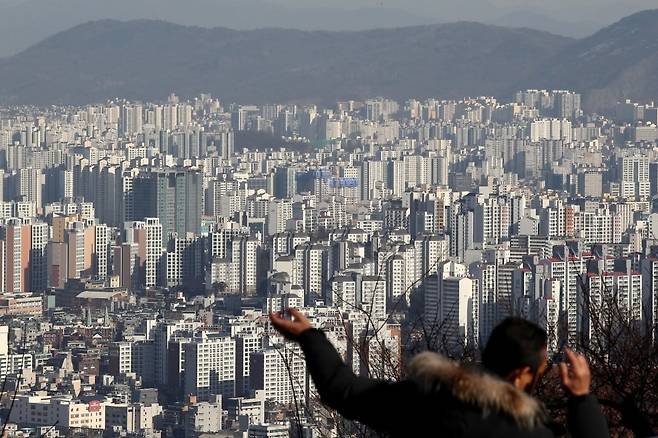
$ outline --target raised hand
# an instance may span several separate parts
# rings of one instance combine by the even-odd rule
[[[305,331],[312,328],[312,325],[304,315],[295,309],[289,308],[288,313],[293,317],[290,320],[283,317],[282,313],[276,312],[269,313],[269,317],[274,328],[287,339],[291,340],[295,340]]]
[[[566,354],[569,364],[563,362],[559,364],[560,375],[563,386],[572,396],[581,396],[589,394],[591,382],[591,372],[587,361],[583,355],[574,352],[566,348]]]

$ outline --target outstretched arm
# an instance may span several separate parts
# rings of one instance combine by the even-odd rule
[[[608,426],[596,397],[590,394],[591,374],[588,363],[584,356],[567,350],[566,355],[570,364],[560,363],[560,374],[563,386],[570,396],[568,404],[568,427],[570,435],[575,438],[606,438],[610,436]]]
[[[278,314],[269,315],[273,326],[287,338],[298,342],[304,352],[308,369],[323,402],[347,418],[358,421],[375,429],[390,432],[394,430],[399,422],[400,415],[405,403],[400,400],[411,400],[418,396],[413,383],[409,382],[395,383],[365,378],[356,376],[349,367],[345,365],[339,354],[321,331],[313,328],[306,318],[296,310],[291,309],[292,320],[284,319]]]

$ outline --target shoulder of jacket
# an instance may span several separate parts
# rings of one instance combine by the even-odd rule
[[[495,376],[473,369],[464,367],[454,361],[434,352],[424,352],[414,357],[409,364],[408,370],[410,379],[415,381],[425,389],[440,388],[448,391],[458,400],[469,405],[473,405],[482,410],[485,415],[492,413],[502,413],[512,418],[520,427],[532,429],[545,424],[546,418],[544,407],[539,401],[505,381]]]

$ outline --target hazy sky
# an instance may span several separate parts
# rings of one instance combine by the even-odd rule
[[[658,0],[462,0],[300,0],[257,0],[263,3],[301,8],[345,9],[364,8],[385,8],[400,9],[418,16],[440,21],[471,20],[492,21],[509,14],[530,13],[544,15],[550,18],[574,23],[583,22],[593,22],[606,23],[611,22],[623,16],[642,9],[658,8]],[[22,3],[32,5],[46,2],[57,4],[67,0],[0,0],[0,7],[7,5],[15,6]],[[190,0],[179,0],[182,5]],[[85,3],[94,3],[98,1],[89,0]],[[111,4],[114,0],[102,0]],[[238,3],[245,0],[232,0]],[[227,0],[215,0],[221,2]]]
[[[349,9],[364,7],[378,7],[402,9],[420,15],[430,14],[434,18],[444,17],[452,19],[477,19],[489,20],[497,18],[496,14],[503,15],[517,11],[531,11],[574,22],[583,21],[606,21],[615,19],[641,9],[658,8],[658,0],[497,0],[324,0],[260,0],[266,3],[307,8],[312,7]],[[0,0],[0,6],[43,2],[57,3],[62,0]],[[180,0],[181,5],[189,0]],[[111,3],[113,0],[103,0]]]

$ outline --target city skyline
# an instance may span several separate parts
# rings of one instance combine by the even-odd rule
[[[588,352],[590,359],[610,349],[619,329],[655,348],[658,316],[658,203],[658,110],[655,105],[621,100],[608,117],[586,113],[580,94],[566,90],[525,89],[504,100],[491,97],[397,101],[380,97],[318,105],[227,103],[206,93],[188,101],[172,94],[163,102],[116,100],[86,106],[0,107],[0,260],[5,268],[0,279],[0,350],[0,377],[16,390],[15,403],[4,397],[7,423],[70,433],[81,429],[98,436],[116,433],[195,437],[207,432],[251,437],[354,433],[353,426],[325,418],[298,346],[284,342],[267,321],[267,313],[291,307],[300,309],[323,331],[355,374],[398,380],[411,352],[429,348],[455,357],[479,353],[495,325],[508,316],[523,316],[547,330],[549,357],[559,357],[564,346]],[[618,395],[639,391],[634,380],[616,382]],[[33,381],[33,388],[18,389],[17,379],[24,375]],[[59,376],[48,394],[37,391],[55,374]],[[70,394],[65,388],[82,378],[84,390]],[[654,363],[643,347],[634,360]],[[593,363],[595,373],[608,373],[602,364]],[[61,356],[68,359],[51,369],[49,364]]]

